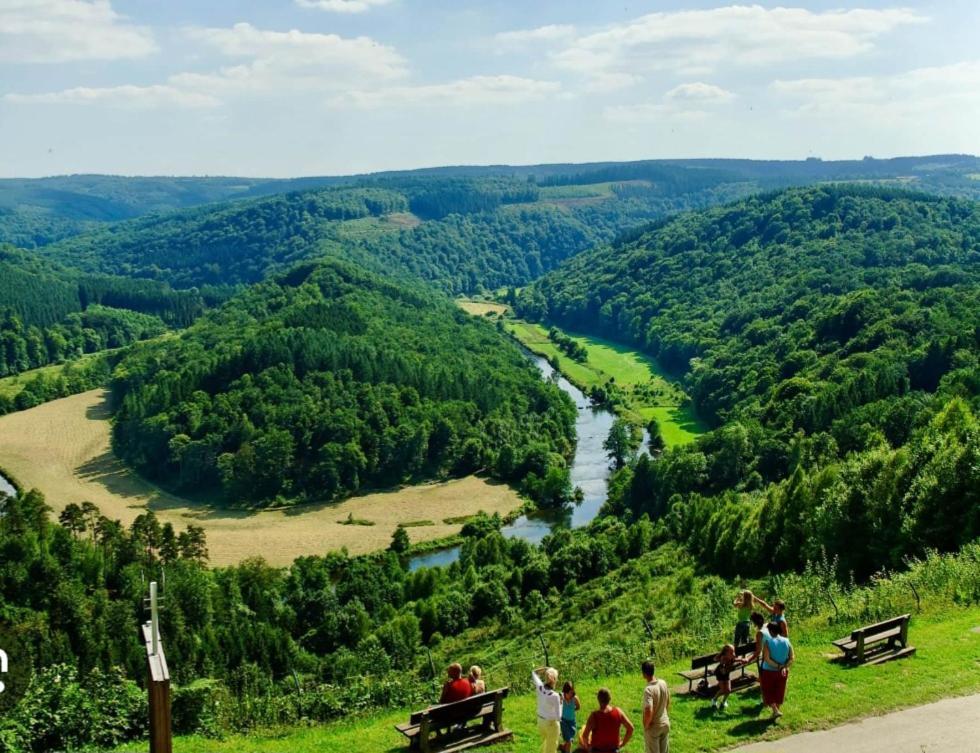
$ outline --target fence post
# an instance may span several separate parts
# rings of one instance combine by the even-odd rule
[[[149,713],[150,753],[172,753],[171,697],[170,676],[159,631],[157,596],[157,582],[151,582],[149,604],[151,615],[150,621],[141,625],[145,647],[147,665]]]

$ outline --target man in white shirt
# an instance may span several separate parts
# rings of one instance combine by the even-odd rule
[[[562,703],[561,694],[555,690],[558,678],[558,673],[556,669],[549,667],[540,667],[532,672],[532,678],[537,691],[537,707],[538,727],[542,742],[541,749],[542,753],[555,753],[557,749],[560,727],[559,721],[561,717]],[[544,674],[544,680],[540,678],[539,673]]]
[[[642,665],[642,672],[647,683],[643,697],[643,722],[645,749],[645,753],[669,753],[669,738],[670,724],[668,714],[670,703],[670,695],[666,682],[655,677],[655,667],[652,661],[644,661]]]

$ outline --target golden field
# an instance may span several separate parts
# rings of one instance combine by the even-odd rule
[[[93,501],[105,515],[128,524],[145,509],[152,509],[162,522],[171,522],[178,530],[192,523],[205,527],[212,564],[231,564],[258,554],[274,565],[286,565],[300,555],[321,554],[346,546],[352,555],[386,548],[397,525],[406,523],[413,543],[456,534],[462,526],[443,522],[448,518],[462,518],[481,511],[506,515],[522,505],[519,496],[508,486],[474,477],[365,494],[338,503],[305,505],[280,509],[236,510],[172,495],[134,473],[113,455],[110,446],[110,423],[105,390],[98,389],[44,404],[32,409],[0,417],[0,465],[26,489],[39,488],[56,514],[71,502]],[[344,525],[348,517],[374,525]],[[409,525],[430,520],[432,525]]]

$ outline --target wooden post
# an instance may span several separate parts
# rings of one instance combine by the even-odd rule
[[[145,645],[147,662],[147,682],[149,711],[150,753],[172,753],[172,738],[170,676],[159,632],[156,582],[150,582],[150,602],[151,620],[141,626]]]
[[[865,659],[865,636],[863,631],[858,631],[856,642],[856,654],[858,663],[863,663]]]

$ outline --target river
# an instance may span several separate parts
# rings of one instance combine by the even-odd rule
[[[11,497],[15,497],[17,494],[15,487],[5,478],[0,474],[0,493],[5,494]]]
[[[609,459],[603,447],[615,417],[611,411],[594,406],[582,392],[559,374],[556,384],[574,400],[578,413],[576,423],[577,444],[570,471],[572,486],[580,488],[583,493],[582,501],[563,513],[536,512],[530,515],[523,515],[502,529],[503,534],[510,537],[518,537],[537,544],[556,526],[582,527],[596,517],[607,496],[607,483],[610,472]],[[458,559],[460,550],[458,546],[413,556],[409,561],[409,570],[425,567],[449,565]],[[555,377],[555,369],[542,357],[528,353],[529,357],[547,380]]]

